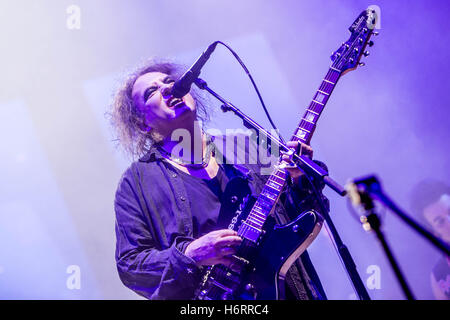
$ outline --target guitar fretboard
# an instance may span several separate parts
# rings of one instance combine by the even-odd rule
[[[304,143],[309,144],[316,126],[318,120],[335,86],[341,75],[341,71],[333,67],[330,67],[319,88],[315,94],[305,113],[302,118],[291,140],[300,141]]]

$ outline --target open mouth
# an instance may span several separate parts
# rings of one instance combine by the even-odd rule
[[[184,105],[184,101],[182,99],[178,98],[172,98],[167,102],[169,103],[167,103],[170,108],[176,108],[182,105],[183,103]]]

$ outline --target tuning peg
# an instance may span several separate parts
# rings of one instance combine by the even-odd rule
[[[362,67],[366,65],[365,64],[364,62],[360,62],[358,65]]]
[[[375,44],[374,43],[373,41],[369,41],[368,44],[369,47],[371,47]]]
[[[374,36],[378,36],[379,34],[379,32],[375,31],[373,33]]]
[[[362,54],[366,57],[370,55],[370,52],[368,51],[366,51]]]

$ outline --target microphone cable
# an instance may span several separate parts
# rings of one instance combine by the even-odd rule
[[[256,84],[253,78],[248,69],[243,62],[236,52],[229,46],[223,42],[221,41],[215,41],[214,44],[220,44],[227,48],[229,50],[239,63],[249,78],[256,92],[260,102],[270,123],[274,129],[275,129],[278,134],[280,140],[285,144],[285,142],[278,129],[274,123],[267,109],[262,97]]]

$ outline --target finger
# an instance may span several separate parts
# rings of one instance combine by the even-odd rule
[[[302,151],[307,152],[311,152],[313,151],[312,147],[306,144],[302,143],[301,142],[300,148]]]
[[[298,141],[288,141],[286,144],[286,146],[290,147],[288,148],[292,148],[296,149],[298,146],[300,142]]]
[[[238,270],[239,272],[239,265],[233,255],[226,255],[228,256],[224,256],[217,259],[217,263],[219,263],[237,272]]]
[[[286,146],[290,148],[293,153],[298,153],[300,146],[300,142],[298,141],[290,141],[286,143]],[[283,153],[287,153],[289,151],[283,151]]]
[[[294,152],[294,150],[291,150],[287,151],[283,151],[279,152],[281,153],[281,159],[287,162],[290,162],[292,159]]]
[[[222,236],[234,235],[237,235],[237,231],[230,229],[223,229],[219,230],[219,231]]]
[[[237,232],[231,229],[219,229],[221,230],[212,231],[210,234],[214,235],[218,237],[224,237],[228,236],[237,235]]]
[[[300,147],[298,154],[303,155],[304,155],[311,158],[313,154],[313,150],[312,147],[304,143],[302,143],[301,142]]]
[[[312,147],[311,147],[307,144],[300,141],[289,141],[286,145],[291,148],[294,152],[295,153],[299,155],[304,155],[310,157],[312,157],[313,151]]]
[[[225,257],[225,256],[229,256],[235,254],[237,250],[235,247],[231,247],[227,246],[222,248],[221,248],[219,252],[220,256]]]
[[[238,245],[242,242],[242,238],[238,236],[229,236],[218,239],[215,243],[217,247],[234,246]]]

